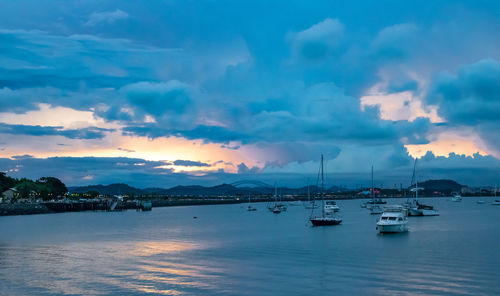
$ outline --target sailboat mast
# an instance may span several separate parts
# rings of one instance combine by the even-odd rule
[[[414,173],[415,171],[415,189],[416,191],[415,200],[418,204],[418,182],[416,172],[416,168],[417,158],[415,161]]]
[[[322,197],[322,214],[323,218],[325,216],[324,205],[324,173],[323,158],[323,154],[321,154],[321,179]]]
[[[372,164],[371,171],[371,190],[372,200],[374,200],[374,186],[373,171],[373,166]]]
[[[310,188],[309,181],[308,179],[307,190],[308,202],[310,202]]]
[[[275,205],[277,202],[277,184],[275,181],[275,195],[274,193],[275,199]]]

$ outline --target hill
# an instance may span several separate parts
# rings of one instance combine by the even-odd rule
[[[446,179],[441,179],[439,180],[428,180],[418,184],[420,188],[421,187],[424,188],[425,193],[426,192],[436,192],[434,191],[440,192],[445,194],[449,194],[452,192],[460,192],[463,185],[460,184],[455,181]]]

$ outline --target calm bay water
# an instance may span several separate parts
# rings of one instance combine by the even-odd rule
[[[423,203],[435,205],[442,214],[437,217],[409,217],[410,232],[406,234],[378,235],[375,229],[377,217],[359,207],[360,200],[338,202],[344,222],[339,226],[312,228],[307,222],[310,211],[298,206],[289,206],[288,211],[278,215],[270,213],[263,204],[254,204],[259,210],[255,212],[247,212],[244,205],[230,205],[154,208],[152,212],[129,211],[116,213],[90,212],[27,216],[0,217],[0,295],[286,295],[310,295],[322,293],[341,295],[500,295],[500,206],[478,205],[475,198],[466,198],[460,203],[434,198],[425,199]],[[390,204],[401,201],[388,199]],[[494,198],[481,198],[489,202]]]

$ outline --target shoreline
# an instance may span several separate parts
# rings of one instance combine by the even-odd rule
[[[73,202],[54,202],[32,203],[24,203],[0,204],[0,216],[14,216],[25,215],[48,214],[71,212],[96,211],[109,211],[109,207],[106,201],[89,201],[85,202],[79,201]],[[151,200],[152,208],[161,207],[191,206],[210,205],[235,204],[243,204],[249,201],[245,199],[185,199],[175,200],[161,199]],[[116,208],[116,211],[129,210],[141,210],[136,202],[128,201],[120,203]],[[365,197],[356,197],[326,197],[325,200],[353,200],[370,199]],[[253,198],[252,203],[265,202],[274,202],[274,198]],[[281,200],[281,202],[293,202],[297,201],[304,202],[309,201],[303,198]],[[405,199],[405,197],[384,197],[381,199]],[[439,197],[419,197],[422,198],[441,198]],[[318,201],[321,199],[315,199]]]

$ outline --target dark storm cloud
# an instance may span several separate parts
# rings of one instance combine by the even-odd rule
[[[185,160],[177,160],[173,161],[173,164],[178,166],[195,167],[210,167],[211,165],[209,164],[197,161]]]
[[[101,139],[106,135],[103,133],[113,131],[110,129],[99,128],[93,127],[77,129],[63,129],[63,127],[57,126],[49,126],[27,125],[11,125],[3,123],[0,123],[0,133],[7,134],[21,135],[40,136],[52,136],[57,135],[72,139]]]

